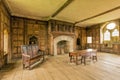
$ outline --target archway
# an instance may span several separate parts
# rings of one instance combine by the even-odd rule
[[[38,38],[35,36],[31,36],[29,39],[29,44],[38,44]]]

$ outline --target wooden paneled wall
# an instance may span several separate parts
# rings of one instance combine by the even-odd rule
[[[76,38],[76,49],[85,49],[86,47],[86,39],[87,41],[86,36],[86,28],[81,27],[77,26],[76,26],[75,30]],[[80,40],[77,40],[78,39]],[[78,45],[78,43],[79,43],[79,44]]]
[[[29,43],[30,39],[30,38],[35,37],[37,38],[37,44],[39,45],[40,49],[45,50],[47,47],[47,22],[43,21],[41,21],[29,19],[17,17],[12,17],[11,21],[12,23],[11,27],[12,37],[12,51],[13,57],[21,57],[21,45],[27,44],[31,44]]]
[[[2,1],[0,0],[0,68],[4,66],[3,65],[7,63],[10,59],[11,57],[11,53],[10,42],[7,42],[11,40],[9,39],[11,38],[10,35],[10,15],[4,5]],[[7,41],[5,42],[5,35],[9,36],[7,37]],[[5,52],[5,47],[7,49]],[[7,47],[5,44],[7,43]],[[7,34],[5,34],[6,31]]]
[[[41,50],[46,50],[47,48],[47,38],[48,30],[47,32],[48,27],[47,29],[48,25],[47,22],[43,21],[31,20],[25,20],[24,26],[25,28],[25,44],[29,44],[29,39],[33,36],[35,36],[38,40],[37,44],[38,44]]]
[[[40,49],[45,50],[51,50],[52,53],[51,44],[53,47],[53,43],[50,42],[57,36],[61,35],[65,35],[74,36],[75,41],[73,41],[77,44],[73,47],[76,47],[76,49],[94,48],[97,48],[100,52],[101,47],[100,40],[100,31],[101,25],[99,24],[85,28],[77,26],[75,26],[73,25],[75,24],[62,21],[57,20],[43,21],[31,19],[24,18],[12,16],[10,16],[9,12],[1,1],[1,0],[0,1],[0,52],[0,67],[4,65],[5,63],[5,56],[7,53],[7,57],[8,61],[10,61],[12,56],[12,58],[17,57],[21,57],[21,45],[28,44],[30,43],[30,38],[34,36],[35,37],[37,38],[37,44],[39,45]],[[8,33],[8,50],[5,55],[4,51],[4,43],[5,45],[4,38],[4,31],[5,29]],[[91,44],[87,44],[87,38],[88,36],[92,37],[92,42]],[[119,25],[119,35],[120,33],[120,19],[118,19]],[[50,36],[53,36],[53,39],[51,39],[52,37]],[[119,42],[120,44],[120,39]],[[49,25],[50,23],[50,27]],[[78,38],[78,42],[77,40]],[[120,35],[119,36],[120,38]]]
[[[99,25],[96,25],[86,28],[87,37],[92,37],[92,43],[87,44],[89,43],[87,43],[86,47],[89,48],[95,48],[99,50],[100,50],[100,26]]]
[[[116,19],[118,20],[114,20],[107,22],[106,22],[99,24],[91,26],[86,28],[87,37],[92,37],[92,43],[87,44],[89,43],[87,43],[86,47],[87,45],[87,48],[94,48],[98,49],[98,51],[108,52],[113,53],[119,53],[120,55],[120,49],[119,51],[120,43],[120,39],[119,41],[120,37],[120,19]],[[106,46],[106,44],[104,40],[101,40],[101,38],[104,39],[101,37],[105,37],[103,35],[103,30],[105,26],[109,23],[112,22],[116,22],[116,27],[119,31],[119,38],[117,37],[116,43],[114,39],[116,37],[111,37],[111,41],[109,43],[112,45],[110,46]],[[100,31],[101,29],[101,33]]]
[[[24,23],[23,19],[19,18],[16,18],[12,17],[11,21],[12,19],[11,23],[12,21],[11,28],[11,34],[12,38],[11,42],[12,46],[11,44],[12,48],[12,57],[18,57],[19,55],[20,53],[21,55],[21,45],[23,45],[25,41],[24,38],[24,33],[25,35],[24,30]]]

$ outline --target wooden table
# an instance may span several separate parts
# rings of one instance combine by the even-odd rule
[[[71,63],[73,59],[76,64],[77,65],[78,65],[78,61],[79,61],[78,57],[81,56],[81,60],[80,58],[82,64],[82,60],[83,61],[85,65],[86,63],[86,57],[89,57],[93,59],[93,60],[96,59],[97,61],[97,55],[96,57],[97,51],[97,49],[87,49],[83,50],[79,50],[75,51],[69,53],[70,61]]]

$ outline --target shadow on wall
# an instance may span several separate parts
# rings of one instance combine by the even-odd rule
[[[77,48],[75,49],[80,50],[81,50],[81,39],[79,38],[78,37],[76,41]]]

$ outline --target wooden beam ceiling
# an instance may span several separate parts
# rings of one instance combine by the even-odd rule
[[[75,0],[67,0],[58,10],[50,17],[54,17],[58,14],[66,7],[73,1]]]
[[[85,19],[75,22],[75,24],[86,21],[93,18],[103,15],[116,10],[119,9],[120,9],[120,6],[118,6],[114,8],[106,11],[98,14]]]

